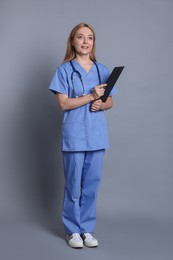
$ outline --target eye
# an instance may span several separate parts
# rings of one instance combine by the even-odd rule
[[[89,40],[93,40],[93,37],[91,36],[88,37]]]
[[[82,39],[84,37],[82,35],[78,35],[77,38],[78,39]]]

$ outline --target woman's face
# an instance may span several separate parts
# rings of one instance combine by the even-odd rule
[[[73,41],[73,45],[77,54],[82,55],[89,55],[92,50],[94,42],[94,37],[92,31],[87,27],[83,27],[79,29],[78,29],[74,37]]]

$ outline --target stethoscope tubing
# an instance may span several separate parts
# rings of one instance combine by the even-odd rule
[[[74,80],[73,80],[75,72],[77,74],[81,82],[82,87],[83,91],[82,96],[86,95],[85,94],[85,89],[81,73],[75,68],[73,63],[71,59],[70,61],[71,66],[73,70],[73,72],[71,74],[71,78],[73,90],[75,96],[78,97],[80,96],[76,95],[76,92],[74,86]],[[101,78],[98,66],[96,62],[94,62],[95,65],[97,70],[99,82],[99,86],[101,83]]]

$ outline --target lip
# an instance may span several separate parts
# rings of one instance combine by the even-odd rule
[[[81,48],[86,49],[90,48],[88,47],[90,46],[81,46]]]

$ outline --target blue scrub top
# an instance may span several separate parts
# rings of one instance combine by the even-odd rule
[[[104,111],[100,110],[101,111],[94,112],[90,111],[91,102],[87,104],[82,106],[75,109],[69,110],[63,112],[62,133],[62,151],[92,151],[96,150],[105,149],[109,147],[108,135],[107,128]],[[62,64],[57,68],[50,85],[49,89],[55,93],[59,93],[64,94],[71,98],[75,98],[72,85],[71,76],[73,70],[69,62],[67,62]],[[73,64],[76,70],[78,70],[81,74],[85,89],[85,94],[90,94],[95,86],[99,85],[99,80],[98,76],[97,69],[94,62],[88,74],[85,70],[79,63],[73,60]],[[97,62],[101,78],[101,82],[102,84],[106,82],[110,74],[108,69],[102,64]],[[82,95],[83,91],[82,85],[78,75],[75,72],[73,78],[75,91],[78,96]],[[115,86],[110,95],[112,95],[116,90]]]

